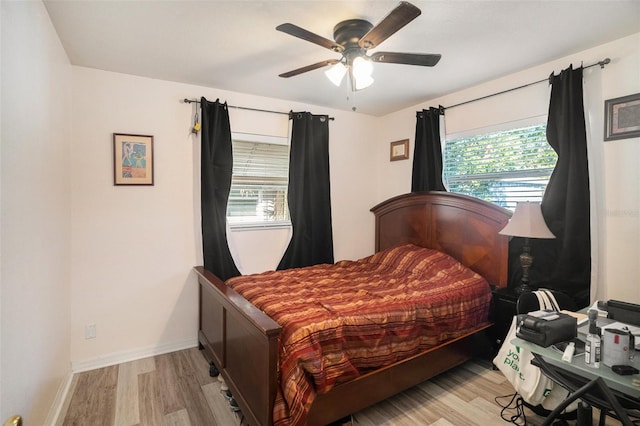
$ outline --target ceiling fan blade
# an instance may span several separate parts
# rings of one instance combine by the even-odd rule
[[[296,25],[289,23],[285,23],[276,27],[277,30],[301,39],[308,41],[326,48],[339,53],[344,52],[344,47],[331,40],[325,38],[302,28]]]
[[[285,73],[279,74],[280,77],[287,78],[301,74],[310,71],[330,65],[333,65],[341,61],[335,59],[327,60],[310,65],[290,71]]]
[[[377,46],[393,34],[413,20],[421,14],[420,9],[407,2],[403,1],[394,9],[380,22],[359,40],[359,46],[365,49],[370,49]]]
[[[410,65],[427,66],[435,66],[441,58],[441,54],[416,54],[410,53],[388,52],[377,52],[371,55],[371,60],[375,62],[384,63],[406,64]]]

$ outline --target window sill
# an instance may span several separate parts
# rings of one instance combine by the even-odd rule
[[[287,222],[261,223],[250,223],[234,224],[230,224],[229,227],[232,232],[254,231],[265,230],[291,229],[291,224],[288,220]]]

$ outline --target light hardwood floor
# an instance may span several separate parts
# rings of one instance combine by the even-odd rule
[[[197,348],[185,350],[77,374],[74,379],[57,425],[123,426],[144,425],[162,426],[241,425],[241,415],[232,412],[220,389],[221,383],[215,378],[209,377],[208,363]],[[513,394],[513,389],[500,372],[492,370],[490,361],[474,360],[352,416],[353,426],[407,426],[422,425],[445,426],[486,426],[506,424],[500,417],[501,408],[494,400],[497,396]],[[542,419],[526,409],[528,425],[541,425]]]

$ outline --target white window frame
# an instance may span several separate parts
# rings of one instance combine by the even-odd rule
[[[234,231],[272,229],[291,228],[291,223],[290,218],[286,220],[265,220],[241,222],[233,222],[227,213],[227,223],[230,229]],[[232,144],[236,141],[250,142],[253,143],[263,143],[289,146],[289,137],[274,136],[246,133],[232,132]],[[287,186],[288,184],[288,166],[287,168]],[[232,174],[232,190],[234,184]],[[286,216],[290,216],[288,212]]]

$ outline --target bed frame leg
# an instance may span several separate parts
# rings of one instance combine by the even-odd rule
[[[210,377],[216,377],[219,375],[219,371],[213,362],[210,362],[209,369],[209,373]]]

